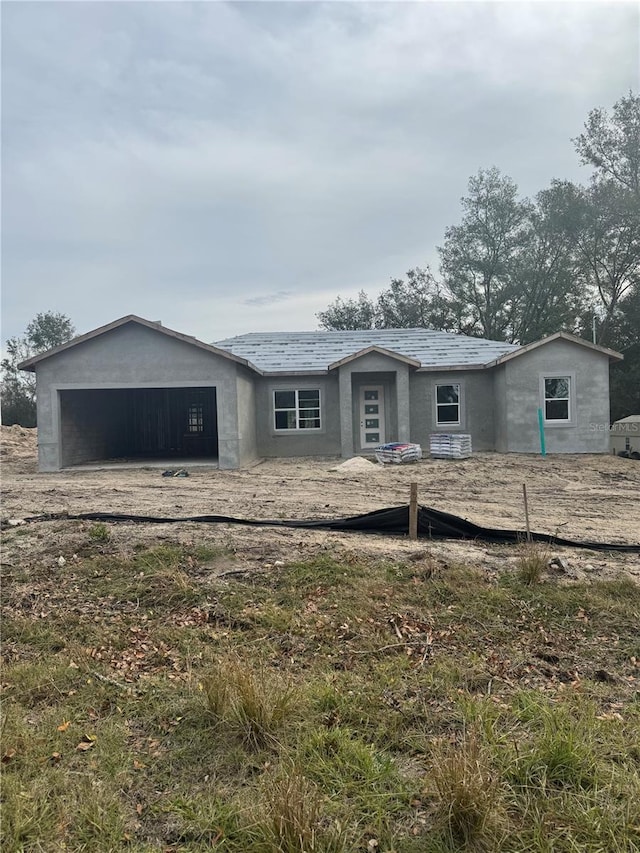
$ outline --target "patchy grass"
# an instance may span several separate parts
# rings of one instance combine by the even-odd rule
[[[528,585],[539,583],[548,566],[549,556],[546,550],[536,543],[527,542],[520,546],[520,551],[517,562],[517,569],[521,582]]]
[[[203,686],[209,710],[221,728],[238,737],[249,746],[260,747],[274,741],[282,728],[293,716],[299,703],[299,696],[290,683],[283,682],[282,678],[264,668],[244,663],[238,657],[218,664],[203,678]]]
[[[108,526],[105,523],[99,522],[91,526],[88,531],[88,538],[97,542],[108,542],[110,538],[110,531]]]
[[[397,853],[592,851],[640,851],[640,720],[639,661],[640,589],[625,581],[559,587],[518,570],[497,582],[467,568],[383,563],[324,555],[252,575],[216,576],[216,562],[231,559],[226,548],[166,544],[110,553],[113,537],[87,534],[104,548],[53,569],[41,562],[14,567],[3,586],[2,832],[4,850],[248,851],[271,853],[390,851]]]

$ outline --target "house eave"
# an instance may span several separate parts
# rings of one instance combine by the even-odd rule
[[[264,377],[287,377],[291,376],[293,377],[316,376],[327,376],[330,372],[326,369],[318,369],[316,370],[289,370],[267,371],[262,371],[261,374]]]
[[[590,342],[577,336],[562,331],[553,334],[542,339],[523,346],[516,350],[505,354],[490,362],[484,366],[488,368],[498,366],[556,340],[562,340],[590,349],[608,357],[612,361],[621,361],[625,358],[621,353],[599,345]]]
[[[383,347],[372,345],[350,354],[328,365],[328,370],[334,370],[339,368],[360,358],[373,353],[385,356],[408,365],[416,369],[420,368],[421,364],[419,360],[410,357]]]
[[[235,355],[226,350],[205,343],[195,338],[164,326],[157,322],[150,321],[135,315],[126,315],[126,316],[77,337],[65,343],[25,360],[18,365],[19,369],[31,372],[35,372],[36,365],[45,360],[67,350],[105,334],[129,323],[134,323],[161,333],[180,341],[204,350],[210,353],[230,360],[260,374],[260,370],[248,360]]]
[[[422,365],[417,371],[418,373],[429,372],[443,372],[478,371],[486,369],[486,364],[465,364],[443,365]]]

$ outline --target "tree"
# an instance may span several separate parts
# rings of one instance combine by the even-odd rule
[[[640,96],[629,92],[628,96],[622,98],[614,105],[612,116],[600,108],[591,111],[585,124],[585,131],[574,140],[575,146],[583,164],[595,166],[596,172],[596,180],[611,180],[621,187],[631,192],[636,198],[640,198]]]
[[[474,334],[491,339],[506,340],[512,338],[512,301],[514,297],[515,275],[526,239],[530,204],[519,200],[517,187],[513,180],[494,167],[481,171],[469,180],[469,195],[462,198],[463,215],[461,224],[446,229],[444,245],[439,249],[444,280],[459,315],[468,329]]]
[[[417,267],[406,272],[406,281],[402,279],[392,279],[389,288],[381,292],[377,299],[375,325],[379,328],[429,328],[441,330],[458,331],[458,318],[455,313],[450,296],[441,283],[437,282],[429,268]]]
[[[613,420],[640,411],[640,96],[630,93],[614,104],[611,115],[600,109],[591,111],[582,134],[574,140],[577,152],[584,163],[595,167],[589,189],[584,191],[583,216],[577,242],[584,265],[586,284],[593,294],[601,315],[597,331],[597,342],[622,352],[625,358],[624,362],[613,365],[611,372],[611,415]],[[589,337],[588,327],[583,336]]]
[[[411,328],[420,327],[456,331],[460,331],[459,322],[449,295],[441,284],[437,282],[429,268],[417,267],[406,272],[406,280],[398,278],[392,279],[390,285],[375,298],[361,291],[357,300],[344,300],[339,297],[324,311],[317,314],[321,328],[332,330],[347,330],[381,328]]]
[[[590,188],[580,192],[580,221],[576,236],[576,245],[582,262],[586,286],[590,289],[598,303],[602,314],[598,342],[610,346],[615,344],[619,307],[640,281],[640,97],[631,92],[615,104],[611,115],[600,109],[591,111],[582,134],[574,140],[577,152],[583,163],[595,166]]]
[[[74,336],[75,330],[71,321],[66,315],[52,312],[38,313],[27,326],[24,336],[10,338],[6,344],[7,357],[3,358],[0,366],[2,373],[2,423],[6,425],[17,424],[27,427],[36,426],[35,375],[18,370],[18,365],[27,358],[67,342]]]
[[[632,195],[611,182],[593,183],[588,189],[581,190],[577,198],[578,220],[575,236],[575,247],[585,290],[592,295],[602,314],[599,329],[598,342],[607,347],[615,343],[612,335],[620,303],[640,279],[640,210]]]
[[[624,361],[614,364],[611,369],[610,382],[611,408],[611,420],[614,421],[622,417],[640,412],[640,284],[635,284],[620,303],[611,328],[611,337],[615,344],[614,348],[624,354]]]
[[[539,192],[529,212],[526,237],[513,271],[508,332],[510,340],[524,345],[561,330],[576,332],[581,311],[584,309],[583,287],[578,277],[574,243],[574,203],[575,189],[571,183],[555,181],[549,188]]]
[[[320,323],[320,327],[327,330],[347,330],[370,329],[374,327],[375,315],[375,305],[364,291],[360,291],[357,300],[353,299],[343,300],[340,296],[323,311],[316,315]]]

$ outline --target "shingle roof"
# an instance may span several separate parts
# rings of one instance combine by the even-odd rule
[[[249,361],[263,372],[297,372],[326,371],[331,364],[372,346],[379,347],[419,361],[423,368],[479,367],[519,348],[517,345],[421,328],[350,331],[338,331],[250,333],[215,342],[215,346]]]

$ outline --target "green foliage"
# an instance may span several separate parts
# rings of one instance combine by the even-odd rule
[[[110,532],[108,526],[105,524],[100,522],[91,526],[88,531],[88,535],[91,540],[98,542],[107,542],[110,538]]]
[[[334,330],[385,328],[429,328],[459,331],[461,320],[447,290],[436,280],[428,267],[422,268],[417,267],[406,272],[406,280],[397,278],[392,279],[388,288],[382,291],[375,300],[362,291],[358,294],[358,300],[344,300],[339,297],[324,311],[317,314],[322,329]]]
[[[498,775],[493,767],[488,750],[482,747],[477,733],[465,733],[461,742],[454,745],[440,740],[432,750],[429,763],[427,792],[432,792],[437,803],[437,822],[453,845],[471,845],[490,829],[495,832],[499,819],[499,794],[497,781]]]
[[[2,423],[7,425],[18,424],[25,427],[34,427],[36,423],[35,378],[33,374],[20,371],[19,364],[32,356],[67,342],[74,336],[75,330],[71,320],[65,315],[53,312],[40,313],[28,324],[24,336],[10,338],[6,343],[7,356],[1,361],[2,381]]]
[[[265,669],[249,667],[237,658],[231,658],[214,667],[202,681],[208,708],[216,723],[220,723],[249,746],[264,747],[273,741],[285,722],[290,720],[297,708],[298,696],[292,686]]]
[[[450,294],[435,278],[428,267],[411,269],[406,274],[406,281],[402,279],[392,279],[389,288],[381,293],[377,301],[376,328],[416,328],[420,327],[439,329],[458,332],[460,320],[451,301]]]
[[[517,187],[513,180],[494,167],[480,172],[469,180],[468,195],[461,200],[463,214],[461,224],[446,229],[444,243],[440,250],[442,275],[454,302],[465,314],[467,325],[471,332],[485,338],[509,341],[512,323],[510,316],[514,296],[519,259],[528,238],[529,202],[519,200]]]
[[[593,166],[601,179],[612,180],[638,197],[640,196],[640,96],[630,92],[615,104],[611,115],[601,109],[592,110],[585,125],[585,130],[574,141],[582,163]]]
[[[517,562],[517,568],[519,579],[525,584],[530,585],[538,583],[547,567],[549,557],[546,551],[542,549],[540,545],[535,543],[523,543],[520,549]]]
[[[324,811],[325,804],[324,799],[317,786],[308,779],[297,768],[293,769],[271,784],[266,791],[266,819],[263,831],[263,844],[253,845],[267,853],[341,853],[350,849],[339,825],[327,821]]]
[[[531,199],[520,198],[515,182],[496,168],[483,169],[469,179],[468,194],[462,200],[461,222],[446,229],[440,252],[440,281],[427,269],[414,268],[404,279],[392,279],[389,287],[374,298],[361,291],[357,301],[338,299],[318,315],[321,326],[329,329],[425,327],[526,344],[564,329],[590,340],[596,315],[596,343],[623,352],[626,361],[612,366],[611,411],[613,420],[640,410],[640,185],[640,96],[629,93],[615,104],[610,114],[598,108],[589,114],[584,131],[574,141],[580,160],[595,169],[588,187],[557,179]]]
[[[339,297],[324,311],[317,313],[321,328],[329,330],[355,330],[370,329],[374,327],[375,323],[376,310],[374,304],[364,291],[360,291],[357,299],[343,299]]]
[[[638,332],[640,328],[640,282],[636,282],[619,304],[610,328],[611,345],[624,354],[624,361],[613,364],[611,368],[610,384],[611,390],[611,421],[640,412],[640,336]]]
[[[511,572],[501,578],[453,564],[426,581],[405,567],[335,553],[244,577],[217,578],[197,562],[219,552],[216,547],[165,545],[150,550],[118,542],[119,556],[79,557],[62,574],[29,559],[28,600],[25,575],[9,574],[3,587],[3,797],[3,850],[149,850],[350,853],[367,849],[417,853],[469,850],[514,853],[636,851],[640,844],[637,804],[640,800],[637,676],[640,587],[630,581],[525,585]],[[185,597],[165,575],[178,570],[187,576],[190,589]],[[288,612],[287,628],[269,614]]]

